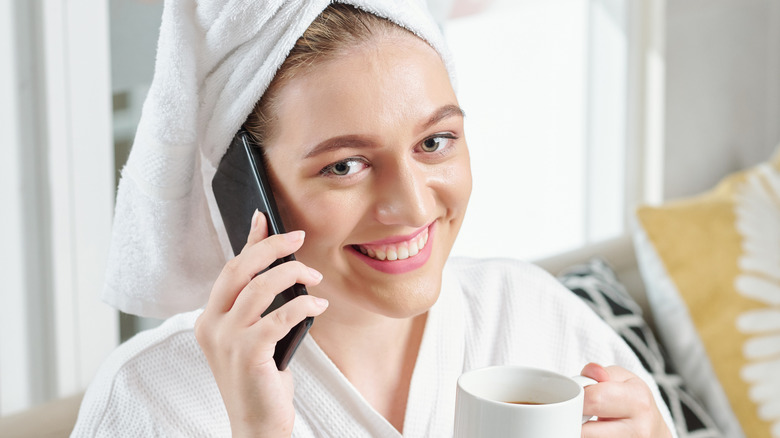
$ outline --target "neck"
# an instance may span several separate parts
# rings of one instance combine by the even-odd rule
[[[320,347],[371,406],[386,418],[397,430],[402,431],[410,383],[417,357],[428,312],[408,318],[391,318],[375,314],[371,314],[361,318],[351,318],[347,320],[340,318],[328,317],[327,312],[317,318],[310,332]]]
[[[392,318],[376,315],[372,318],[366,318],[359,321],[352,320],[346,323],[342,320],[330,318],[327,313],[317,317],[310,333],[317,342],[320,347],[339,368],[343,372],[350,369],[353,364],[362,369],[367,361],[375,360],[380,363],[385,363],[388,354],[399,355],[408,351],[412,347],[416,346],[415,357],[425,324],[427,313],[407,318]],[[374,354],[379,352],[383,354]]]

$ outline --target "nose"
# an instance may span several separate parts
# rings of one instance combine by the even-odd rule
[[[431,219],[431,215],[435,206],[435,200],[433,192],[429,186],[428,176],[424,168],[415,163],[410,163],[402,161],[389,168],[384,169],[377,182],[378,195],[375,212],[377,220],[386,225],[400,225],[418,227],[425,225]]]

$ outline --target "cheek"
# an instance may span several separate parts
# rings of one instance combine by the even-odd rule
[[[457,216],[463,216],[467,205],[469,201],[472,189],[472,177],[468,155],[465,155],[450,167],[441,175],[439,189],[441,199],[447,209],[451,210],[451,214]]]
[[[304,230],[307,234],[307,241],[310,236],[326,233],[329,228],[343,222],[343,217],[349,209],[341,206],[346,205],[339,198],[337,191],[322,191],[307,189],[306,185],[293,182],[283,187],[276,183],[274,192],[281,216],[287,231]]]
[[[309,196],[304,196],[288,203],[285,209],[288,213],[290,229],[303,229],[306,233],[306,241],[299,252],[304,257],[308,254],[317,254],[321,255],[341,249],[342,243],[346,240],[357,225],[361,217],[361,206],[352,196],[341,194],[337,191],[333,191]]]
[[[459,189],[460,197],[459,195],[460,200],[463,204],[464,208],[468,203],[472,190],[472,178],[470,166],[468,162],[463,166],[459,172],[461,176],[460,179]]]

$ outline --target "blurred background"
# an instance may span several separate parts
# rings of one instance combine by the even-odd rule
[[[466,221],[454,251],[456,255],[523,258],[553,267],[588,254],[607,255],[626,282],[640,287],[629,234],[634,207],[703,192],[725,175],[767,159],[780,141],[780,0],[430,0],[429,6],[439,21],[455,55],[460,103],[467,113],[466,126],[474,173],[474,190]],[[162,2],[154,0],[0,0],[0,131],[4,134],[0,167],[0,270],[0,417],[53,399],[82,392],[110,351],[132,335],[159,322],[120,314],[100,302],[117,178],[131,146],[153,71]]]

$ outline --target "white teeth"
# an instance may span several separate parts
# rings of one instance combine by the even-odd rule
[[[395,248],[387,248],[386,252],[387,258],[387,260],[394,261],[398,259],[398,255]]]
[[[426,230],[410,241],[397,244],[383,245],[376,247],[367,247],[355,245],[360,252],[369,257],[382,261],[387,260],[391,261],[407,259],[416,255],[424,248],[427,243],[429,236]]]

